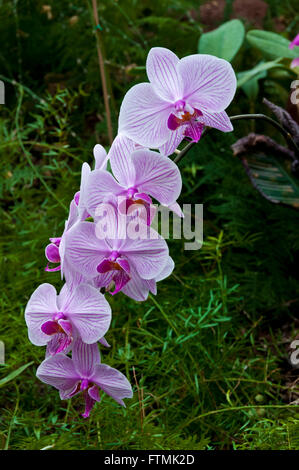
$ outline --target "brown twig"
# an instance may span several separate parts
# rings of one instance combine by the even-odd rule
[[[113,138],[113,132],[111,118],[110,108],[109,101],[109,97],[107,87],[105,68],[102,50],[101,45],[101,37],[99,27],[99,20],[97,6],[97,0],[92,0],[93,14],[96,27],[97,49],[98,58],[101,78],[103,93],[107,122],[107,127],[109,140],[111,145]]]

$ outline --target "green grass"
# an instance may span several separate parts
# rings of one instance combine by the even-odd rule
[[[34,372],[44,356],[44,348],[34,347],[28,340],[23,311],[33,290],[42,282],[51,282],[59,289],[61,283],[59,273],[46,273],[44,251],[49,237],[61,235],[69,203],[79,184],[81,164],[85,161],[92,163],[92,147],[97,142],[105,143],[105,120],[99,122],[91,132],[88,117],[95,112],[95,103],[103,113],[99,92],[84,80],[83,84],[77,81],[51,96],[40,84],[34,86],[35,77],[28,63],[21,85],[14,86],[6,81],[11,105],[1,109],[0,127],[1,177],[1,291],[0,338],[6,346],[6,364],[0,367],[0,447],[6,449],[118,449],[298,449],[299,412],[298,399],[298,371],[289,364],[289,346],[298,331],[298,269],[299,250],[298,231],[299,213],[294,209],[272,205],[261,197],[250,184],[240,162],[232,156],[230,145],[241,135],[249,131],[245,124],[236,125],[233,134],[212,133],[200,142],[180,163],[184,183],[180,203],[204,203],[204,244],[200,251],[184,251],[182,240],[169,240],[170,251],[176,263],[174,274],[158,285],[158,294],[139,304],[121,294],[107,297],[113,310],[112,326],[106,337],[111,346],[110,350],[101,347],[103,361],[126,374],[134,388],[134,396],[124,410],[105,394],[88,421],[80,417],[83,405],[80,395],[71,401],[61,401],[56,390],[38,381]],[[150,20],[146,25],[139,19],[132,28],[123,28],[133,43],[126,53],[141,66],[144,62],[145,50],[136,45],[145,39],[151,45]],[[193,43],[179,43],[183,54],[191,53],[196,44],[199,26],[188,22],[177,37],[183,39],[191,27],[195,36]],[[117,107],[124,93],[132,83],[112,77]],[[99,79],[96,62],[89,63],[91,54],[86,45],[86,66],[94,81]],[[157,31],[159,45],[169,46],[166,31],[174,29],[165,23]],[[248,106],[244,97],[240,94],[231,114]],[[122,53],[117,52],[120,39],[114,34],[115,59],[127,63]],[[71,59],[63,54],[55,59],[58,72],[65,60],[69,66]],[[152,16],[164,16],[156,4]],[[28,364],[16,377],[8,375]],[[175,2],[178,7],[178,16],[183,10],[183,2]],[[141,81],[143,77],[141,72],[132,80]],[[272,8],[277,9],[277,2],[272,2]],[[60,37],[59,30],[50,31]],[[259,131],[269,130],[260,126]],[[71,56],[69,37],[68,51]]]

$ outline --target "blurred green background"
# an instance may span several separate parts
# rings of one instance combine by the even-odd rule
[[[65,1],[15,0],[0,2],[0,22],[2,46],[0,53],[0,78],[5,84],[5,105],[0,105],[1,197],[1,293],[0,340],[5,343],[5,364],[0,366],[0,447],[4,449],[137,449],[299,449],[299,407],[298,370],[290,364],[290,345],[298,333],[298,274],[299,248],[298,231],[299,213],[294,208],[269,203],[252,186],[239,159],[233,156],[231,146],[236,140],[252,131],[268,134],[283,145],[283,139],[266,123],[237,122],[233,134],[213,132],[194,147],[181,163],[183,189],[179,203],[204,203],[204,244],[200,251],[184,251],[183,241],[169,240],[170,251],[176,263],[174,274],[158,285],[158,294],[139,304],[121,294],[109,299],[113,312],[112,326],[107,335],[111,348],[102,350],[103,361],[125,372],[134,387],[134,397],[124,410],[105,395],[87,422],[79,416],[82,406],[80,395],[71,401],[61,401],[56,390],[36,380],[35,372],[44,355],[44,349],[29,344],[23,311],[33,290],[42,282],[50,282],[60,289],[61,283],[59,273],[46,273],[44,251],[48,238],[62,234],[70,200],[79,188],[81,164],[93,162],[92,149],[97,142],[109,148],[106,117],[97,55],[95,27],[90,0]],[[132,85],[146,80],[145,61],[149,49],[155,45],[170,48],[180,57],[197,52],[199,37],[233,18],[239,18],[247,31],[256,29],[272,31],[291,41],[298,32],[298,6],[296,1],[260,0],[194,2],[190,1],[117,1],[98,1],[101,47],[104,52],[114,135],[117,131],[118,111],[124,94]],[[257,79],[252,94],[240,87],[228,111],[230,115],[249,112],[270,112],[261,102],[264,96],[292,112],[294,119],[298,111],[289,102],[290,85],[297,75],[289,69],[290,58],[282,60],[283,70],[272,68]],[[232,63],[236,72],[249,71],[267,58],[245,38]],[[20,374],[12,374],[28,364]]]

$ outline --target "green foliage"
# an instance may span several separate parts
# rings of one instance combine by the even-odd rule
[[[198,52],[204,54],[211,54],[228,61],[232,61],[242,45],[245,35],[245,29],[242,22],[240,20],[234,19],[223,24],[216,29],[210,32],[202,34],[199,40],[198,48]]]
[[[252,30],[247,33],[246,38],[251,45],[256,48],[260,50],[266,57],[269,56],[272,58],[286,58],[293,59],[299,56],[299,47],[295,45],[294,49],[289,49],[290,41],[282,36],[276,33],[268,31],[258,30]]]
[[[283,66],[278,62],[282,59],[276,59],[276,60],[268,62],[260,62],[259,64],[247,71],[241,72],[238,73],[238,87],[242,87],[247,83],[252,80],[259,80],[259,79],[264,77],[265,72],[274,68],[279,68]]]
[[[8,375],[2,379],[0,381],[0,387],[4,386],[5,385],[10,381],[13,380],[19,375],[26,369],[34,363],[32,362],[29,363],[24,365],[19,368],[15,371],[12,372]]]

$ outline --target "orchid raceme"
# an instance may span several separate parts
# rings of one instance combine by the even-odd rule
[[[109,155],[111,168],[115,178],[107,171],[97,170],[93,171],[89,176],[85,200],[87,208],[91,215],[95,216],[98,205],[109,199],[109,194],[116,196],[123,196],[126,201],[124,212],[133,204],[143,204],[148,215],[147,221],[150,225],[151,217],[151,211],[152,197],[162,204],[171,207],[176,204],[176,201],[181,191],[182,183],[180,173],[176,164],[167,158],[161,158],[158,153],[145,149],[136,149],[134,142],[122,136],[118,136],[115,140],[112,145]]]
[[[132,389],[126,377],[119,371],[101,363],[98,342],[109,348],[105,337],[111,322],[111,307],[102,292],[109,292],[113,295],[120,292],[137,301],[145,301],[150,293],[157,294],[157,283],[170,275],[175,267],[166,242],[151,226],[156,209],[152,199],[183,217],[178,201],[182,187],[182,179],[177,166],[169,157],[184,138],[196,142],[200,140],[204,126],[214,127],[224,132],[232,131],[231,122],[225,111],[235,94],[236,78],[233,69],[227,61],[208,55],[197,54],[180,59],[168,49],[156,47],[149,51],[146,66],[149,82],[133,86],[125,96],[120,110],[119,131],[108,153],[100,144],[94,147],[94,170],[85,162],[82,166],[80,188],[73,196],[63,234],[57,237],[51,237],[45,251],[47,260],[57,266],[47,266],[46,271],[59,271],[66,282],[58,295],[52,284],[44,283],[33,292],[24,311],[30,341],[37,346],[47,346],[45,359],[37,370],[37,378],[59,390],[61,399],[68,399],[82,392],[86,403],[83,417],[88,417],[95,403],[100,401],[99,388],[124,406],[123,399],[132,397]]]
[[[233,99],[236,89],[236,76],[229,62],[210,55],[198,54],[188,56],[180,60],[173,52],[164,48],[156,47],[151,49],[147,57],[146,68],[148,78],[150,83],[143,83],[133,86],[126,94],[120,109],[119,124],[119,132],[124,134],[135,142],[145,147],[152,148],[159,148],[164,155],[170,155],[185,137],[195,142],[199,142],[204,126],[214,127],[224,132],[232,131],[233,127],[225,110]]]
[[[62,354],[55,355],[44,360],[37,370],[37,377],[45,383],[53,386],[59,390],[61,399],[68,399],[82,392],[85,400],[85,412],[81,415],[85,418],[89,417],[90,412],[96,402],[100,402],[99,388],[111,397],[118,403],[125,407],[124,398],[131,398],[133,394],[131,386],[126,377],[119,371],[105,364],[101,364],[100,355],[97,343],[93,344],[85,344],[80,340],[76,340],[72,350],[72,358]]]
[[[95,288],[89,285],[83,284],[78,285],[75,289],[71,289],[65,284],[58,296],[56,290],[51,284],[46,283],[39,286],[32,295],[26,307],[25,314],[25,318],[28,329],[29,338],[32,343],[39,346],[48,344],[48,353],[52,355],[68,350],[73,340],[78,337],[85,343],[93,343],[101,339],[108,330],[111,320],[111,309],[105,297]]]

